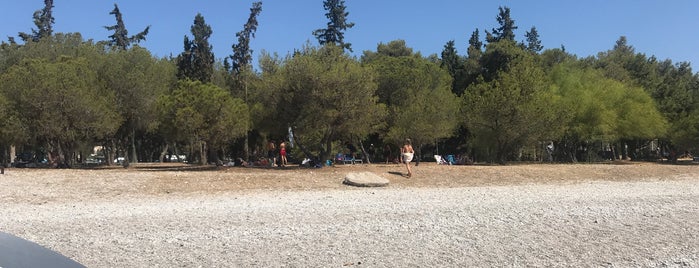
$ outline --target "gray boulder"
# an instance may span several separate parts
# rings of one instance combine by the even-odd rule
[[[389,185],[389,180],[381,177],[373,173],[369,172],[359,172],[357,173],[348,173],[345,178],[343,182],[344,184],[353,186],[364,187],[381,187]]]

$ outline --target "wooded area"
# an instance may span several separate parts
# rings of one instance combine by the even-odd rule
[[[670,159],[699,147],[699,77],[686,62],[675,63],[636,52],[622,35],[610,49],[592,57],[580,58],[567,52],[564,47],[543,49],[535,26],[527,31],[523,41],[517,41],[514,32],[517,27],[508,7],[501,7],[497,15],[498,29],[473,31],[465,54],[459,54],[456,42],[447,40],[441,55],[422,56],[401,40],[378,44],[376,51],[364,51],[360,58],[350,56],[351,44],[344,39],[344,31],[353,27],[343,0],[325,0],[324,5],[329,22],[326,28],[310,31],[318,40],[319,46],[307,45],[284,57],[261,52],[257,69],[252,67],[250,42],[257,29],[257,15],[263,11],[261,2],[253,3],[248,21],[232,42],[232,55],[217,60],[207,39],[214,33],[201,14],[195,16],[190,35],[184,37],[183,52],[175,57],[157,58],[137,43],[147,37],[148,29],[130,37],[117,6],[106,14],[114,15],[117,24],[104,27],[114,33],[102,41],[85,40],[79,33],[53,33],[52,0],[45,0],[45,7],[34,14],[35,29],[0,44],[0,144],[3,165],[16,160],[64,167],[94,161],[110,163],[123,156],[125,162],[169,161],[171,156],[186,155],[190,163],[214,163],[238,158],[252,160],[262,157],[268,140],[293,142],[292,159],[329,160],[349,143],[374,156],[370,161],[383,161],[380,151],[387,144],[395,149],[404,138],[411,138],[420,155],[446,154],[461,155],[478,162],[539,161],[579,162],[622,158],[641,160]],[[97,145],[101,149],[96,157],[93,153]]]

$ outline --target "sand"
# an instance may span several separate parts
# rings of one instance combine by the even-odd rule
[[[344,266],[397,267],[437,266],[442,267],[598,266],[607,267],[699,267],[699,166],[628,162],[624,164],[531,164],[500,166],[441,166],[425,162],[414,168],[415,175],[409,179],[402,176],[406,171],[399,165],[348,165],[318,169],[290,168],[283,169],[194,167],[181,165],[137,164],[128,169],[118,168],[56,170],[42,169],[6,169],[6,174],[0,176],[0,230],[31,240],[63,254],[89,267],[340,267]],[[359,188],[341,184],[346,173],[370,171],[391,181],[388,186],[380,188]]]

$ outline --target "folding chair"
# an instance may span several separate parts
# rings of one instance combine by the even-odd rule
[[[448,165],[448,163],[441,157],[443,156],[438,155],[434,155],[434,159],[435,158],[438,165]]]

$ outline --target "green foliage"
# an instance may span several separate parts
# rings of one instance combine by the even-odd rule
[[[249,114],[247,106],[243,100],[232,97],[228,91],[211,84],[204,84],[199,81],[184,80],[179,82],[173,91],[160,97],[158,103],[162,123],[161,128],[167,140],[181,142],[190,144],[203,143],[212,148],[219,147],[235,139],[243,136],[249,129]]]
[[[669,133],[668,137],[676,147],[691,151],[696,153],[697,150],[699,150],[699,111],[695,110],[690,114],[686,117],[680,118],[672,122],[671,130]]]
[[[694,128],[692,123],[688,121],[696,112],[699,107],[699,77],[693,74],[688,62],[675,64],[668,60],[659,62],[653,57],[648,58],[643,54],[635,52],[633,47],[628,44],[626,37],[622,36],[617,41],[613,49],[599,54],[598,59],[592,60],[590,65],[602,70],[605,76],[628,85],[640,86],[651,96],[657,106],[657,108],[668,122],[669,126],[666,136],[660,138],[666,138],[675,145],[690,148],[695,147],[690,145],[691,136],[699,136],[699,132],[692,133]]]
[[[38,10],[34,12],[33,17],[34,23],[37,29],[33,29],[31,34],[20,32],[19,35],[22,40],[26,43],[31,42],[37,42],[43,38],[52,36],[53,30],[54,18],[52,14],[53,4],[53,0],[44,0],[44,7],[42,10]]]
[[[559,64],[576,61],[575,55],[568,54],[565,50],[556,48],[557,49],[548,49],[543,51],[540,55],[539,59],[542,65],[545,70],[549,71]]]
[[[214,55],[212,51],[212,47],[208,41],[213,32],[210,26],[206,24],[203,16],[198,13],[195,17],[191,30],[194,38],[191,42],[187,36],[184,37],[184,50],[177,58],[177,64],[178,68],[177,77],[180,79],[188,79],[207,83],[211,81],[213,73]]]
[[[16,111],[18,111],[11,106],[11,104],[8,99],[0,92],[0,118],[3,118],[0,121],[0,147],[17,144],[23,142],[27,139],[27,134],[26,127],[22,123]]]
[[[489,43],[493,43],[505,40],[514,42],[515,38],[514,31],[518,28],[515,24],[515,21],[511,18],[510,13],[510,8],[501,6],[499,9],[499,13],[497,17],[496,16],[497,21],[500,26],[492,29],[492,34],[486,31],[487,35],[487,40]]]
[[[111,52],[106,56],[105,63],[100,70],[100,77],[107,88],[115,93],[118,108],[129,126],[143,130],[154,129],[156,121],[155,101],[157,97],[165,93],[175,82],[174,71],[170,63],[154,58],[146,49],[136,46],[128,50]]]
[[[350,13],[345,11],[346,8],[344,0],[324,0],[324,8],[327,12],[325,15],[329,20],[327,24],[327,28],[314,30],[313,34],[318,40],[320,45],[323,46],[329,44],[335,45],[352,52],[351,43],[346,43],[344,40],[344,31],[354,26],[355,23],[347,22],[347,17]]]
[[[551,122],[555,122],[558,112],[548,85],[542,69],[535,64],[533,56],[511,42],[490,43],[483,58],[487,60],[497,57],[499,68],[495,68],[495,73],[490,74],[491,80],[481,79],[467,89],[464,95],[466,125],[476,137],[473,141],[473,146],[481,151],[488,159],[503,163],[508,159],[514,157],[526,145],[541,139],[549,137],[557,130],[556,126],[551,127]]]
[[[614,49],[604,52],[599,53],[598,59],[595,63],[595,67],[602,70],[605,75],[609,78],[629,84],[633,82],[631,75],[626,67],[628,67],[630,62],[634,60],[634,48],[628,44],[625,36],[621,36],[616,42]]]
[[[29,135],[29,140],[41,144],[46,142],[50,145],[61,146],[68,150],[79,141],[99,139],[113,134],[120,124],[122,119],[115,110],[113,94],[104,91],[99,85],[96,72],[90,66],[84,58],[64,57],[55,62],[50,62],[44,59],[27,59],[9,69],[2,77],[2,83],[0,87],[7,96],[12,96],[11,101]]]
[[[659,112],[650,96],[643,89],[626,85],[620,82],[604,77],[602,73],[596,70],[578,68],[567,65],[558,65],[552,73],[552,80],[558,88],[565,109],[564,113],[570,116],[567,125],[565,136],[573,138],[575,142],[614,142],[622,140],[636,140],[651,139],[663,136],[667,129],[667,121]]]
[[[297,142],[306,146],[309,153],[317,154],[324,159],[332,155],[332,143],[336,141],[360,139],[373,132],[383,119],[385,112],[384,107],[377,103],[374,73],[371,69],[364,68],[355,60],[346,55],[338,46],[326,46],[319,49],[307,48],[295,57],[287,58],[278,68],[265,68],[277,71],[263,74],[265,91],[260,92],[263,105],[267,116],[265,120],[276,126],[268,128],[280,135],[289,126],[293,127]]]
[[[377,46],[377,52],[369,51],[364,51],[362,56],[361,61],[365,63],[370,62],[381,56],[388,56],[392,57],[409,56],[414,54],[412,48],[407,47],[405,40],[395,40],[388,43],[389,44],[379,43]]]
[[[118,131],[113,138],[123,143],[131,141],[125,144],[130,147],[135,145],[136,133],[153,133],[159,124],[156,102],[158,97],[166,92],[175,82],[175,72],[174,65],[167,61],[154,58],[147,50],[138,46],[135,46],[127,50],[115,50],[108,53],[99,69],[99,76],[106,89],[115,94],[115,102],[119,113],[124,120]],[[135,152],[137,148],[131,148],[130,161],[139,161]]]
[[[684,63],[673,65],[669,60],[658,63],[657,72],[659,82],[656,86],[649,89],[650,93],[658,103],[659,108],[668,119],[672,120],[676,120],[684,118],[689,114],[699,109],[699,77],[693,75],[688,63]]]
[[[93,44],[92,41],[84,41],[82,37],[79,33],[57,33],[49,37],[36,42],[31,42],[18,47],[10,65],[17,64],[23,59],[43,59],[52,62],[58,61],[66,56],[71,57],[79,57],[87,59],[87,63],[96,68],[96,64],[99,62],[98,58],[104,53],[104,49]]]
[[[257,17],[262,10],[262,2],[254,2],[250,10],[251,12],[247,22],[245,23],[244,28],[241,32],[236,33],[236,37],[238,38],[238,43],[232,46],[234,53],[231,57],[233,63],[232,67],[236,74],[241,73],[242,69],[249,67],[249,64],[252,59],[252,52],[250,45],[251,38],[254,38],[258,23],[257,21]]]
[[[539,39],[539,35],[537,29],[536,31],[536,27],[532,27],[530,30],[525,33],[526,41],[527,41],[525,45],[526,49],[531,52],[533,53],[537,53],[544,49],[543,48],[542,44],[541,46],[541,42]]]
[[[2,42],[0,45],[0,74],[5,72],[6,69],[19,62],[21,58],[20,50],[21,46],[15,43],[8,43]]]
[[[467,51],[467,56],[463,63],[463,72],[462,77],[454,77],[455,81],[455,85],[453,89],[457,94],[461,96],[466,87],[476,82],[477,78],[481,75],[482,69],[480,61],[483,54],[482,48],[484,47],[483,43],[480,41],[479,32],[477,28],[472,34],[469,40],[469,45]],[[461,83],[457,83],[456,81],[462,81]]]
[[[125,26],[123,20],[122,15],[116,3],[115,2],[114,9],[108,14],[116,16],[115,17],[117,25],[103,27],[109,31],[113,31],[114,33],[108,37],[110,38],[109,42],[110,46],[118,48],[124,50],[128,49],[133,43],[137,43],[146,39],[150,26],[146,27],[143,31],[137,34],[130,37],[128,35],[128,31]]]
[[[448,72],[437,64],[417,55],[401,56],[400,57],[382,56],[368,64],[377,71],[378,93],[380,102],[386,104],[389,110],[389,115],[386,121],[387,127],[385,138],[394,142],[398,142],[410,137],[416,145],[432,143],[437,139],[449,137],[454,133],[459,121],[459,114],[460,100],[451,90],[451,78]]]
[[[479,30],[478,29],[474,30],[474,31],[469,39],[469,44],[467,52],[467,55],[469,59],[473,59],[478,60],[482,54],[483,43],[480,40],[479,34]]]
[[[464,60],[459,56],[457,51],[455,47],[455,43],[452,39],[451,41],[447,42],[441,55],[441,67],[446,69],[449,73],[452,79],[451,90],[454,94],[461,95],[465,89],[465,79],[467,78],[464,64]]]

